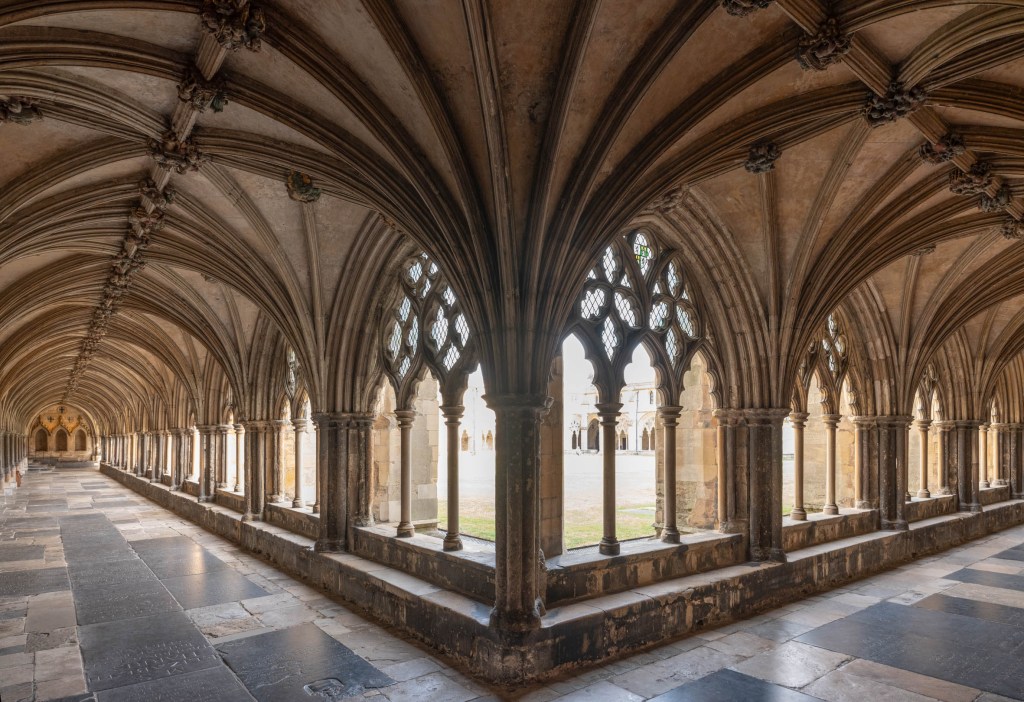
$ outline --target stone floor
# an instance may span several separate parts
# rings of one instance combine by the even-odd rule
[[[512,693],[486,688],[418,645],[151,503],[91,469],[30,470],[22,488],[0,501],[0,700],[24,700],[256,700],[267,701],[379,698],[391,702],[458,702],[487,699],[560,700],[807,700],[994,701],[1024,697],[1024,527],[1019,527],[823,595],[602,666]]]

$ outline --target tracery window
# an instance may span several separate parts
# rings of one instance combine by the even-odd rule
[[[460,301],[438,265],[425,252],[411,258],[403,265],[399,283],[400,290],[384,329],[384,365],[395,386],[400,401],[404,400],[402,390],[417,376],[424,364],[442,381],[458,372],[465,372],[473,361],[472,356],[470,327]]]
[[[577,325],[593,355],[602,383],[595,382],[608,398],[617,397],[622,369],[630,362],[632,352],[638,343],[645,342],[651,352],[654,365],[662,371],[663,380],[674,379],[666,389],[673,396],[690,357],[704,337],[704,327],[688,283],[682,258],[678,253],[659,246],[652,235],[642,230],[635,230],[610,243],[589,273],[577,308]]]

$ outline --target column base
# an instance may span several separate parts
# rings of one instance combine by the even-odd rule
[[[993,481],[992,485],[996,487],[1001,487],[1007,485],[1007,481],[1004,479],[998,479],[998,478]]]
[[[677,528],[664,528],[661,534],[660,541],[664,543],[675,544],[680,544],[680,534]]]
[[[620,543],[616,540],[603,538],[599,545],[599,552],[603,555],[615,556],[620,554]]]
[[[989,481],[985,480],[979,483],[979,487],[982,489],[986,489],[990,487],[990,485]]]
[[[296,498],[292,502],[292,507],[298,509],[305,508],[304,500]]]
[[[750,560],[757,562],[774,562],[783,563],[787,561],[786,553],[783,549],[771,547],[751,547],[750,552]]]
[[[218,482],[217,484],[216,482],[216,488],[219,489],[225,490],[229,487],[227,483]]]
[[[957,511],[971,513],[979,513],[983,512],[981,503],[961,503]]]
[[[918,491],[917,497],[921,499],[928,499],[932,496],[928,489],[922,489]]]
[[[826,515],[838,515],[839,511],[838,506],[834,504],[828,504],[823,506],[822,513]]]
[[[911,502],[913,497],[909,491],[907,493],[906,491],[904,498],[904,502]]]
[[[881,530],[904,531],[909,531],[909,525],[906,520],[889,520],[881,519]]]
[[[211,503],[215,501],[213,496],[199,496],[197,499],[198,502],[203,503]]]
[[[319,514],[320,512],[320,505],[317,501],[312,505],[311,510],[313,514]]]
[[[539,600],[534,610],[530,611],[504,611],[494,607],[490,612],[490,627],[506,632],[528,632],[541,628],[541,606]]]
[[[461,537],[457,534],[452,535],[446,535],[443,541],[443,551],[458,551],[463,550],[464,546]]]
[[[273,503],[277,503],[281,502],[286,501],[286,496],[277,494],[273,494],[267,497],[268,502]]]
[[[415,532],[414,527],[410,524],[399,524],[396,531],[396,536],[399,538],[408,538],[414,536]]]
[[[262,521],[262,516],[253,513],[247,512],[241,516],[241,521],[246,522],[252,521],[255,522]]]
[[[344,551],[344,542],[336,539],[318,539],[314,545],[314,551],[320,553],[325,553],[340,552]]]
[[[952,494],[951,490],[947,487],[940,487],[936,494],[938,496],[949,496]]]
[[[719,522],[718,532],[725,534],[746,534],[748,530],[749,524],[747,520],[736,520]]]
[[[241,493],[243,490],[243,486],[240,484],[235,484],[234,489],[233,487],[233,492],[237,493]]]
[[[857,500],[855,503],[855,508],[865,510],[870,510],[875,508],[871,501],[865,500]]]
[[[789,518],[798,521],[803,521],[807,519],[807,514],[805,510],[801,508],[795,508],[790,511]]]

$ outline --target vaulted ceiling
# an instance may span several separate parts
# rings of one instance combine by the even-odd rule
[[[500,391],[543,386],[549,360],[592,260],[611,237],[644,220],[690,257],[715,317],[716,342],[732,363],[728,401],[753,406],[786,403],[802,350],[834,307],[854,304],[873,320],[862,341],[894,368],[902,403],[937,352],[956,341],[978,362],[966,373],[987,388],[1024,347],[1024,251],[1024,0],[979,3],[960,0],[515,0],[354,0],[343,2],[308,0],[9,0],[0,9],[0,416],[19,429],[43,408],[63,400],[81,406],[102,425],[130,412],[166,412],[163,421],[217,421],[227,401],[250,416],[269,403],[257,387],[278,381],[282,347],[295,349],[314,407],[329,410],[358,402],[367,369],[351,370],[376,347],[375,302],[385,293],[396,259],[421,246],[445,268],[471,316],[490,388]]]

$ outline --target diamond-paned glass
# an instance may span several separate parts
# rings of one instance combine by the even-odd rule
[[[585,292],[581,307],[581,316],[585,319],[595,319],[599,317],[606,303],[606,291],[602,288],[594,288]]]
[[[614,297],[615,303],[619,316],[625,323],[631,327],[636,328],[638,325],[637,315],[629,301],[621,293],[615,292]]]
[[[402,329],[399,322],[395,320],[390,334],[387,347],[392,360],[396,360],[400,350],[402,334]]]
[[[603,326],[603,330],[601,336],[607,356],[610,360],[614,357],[616,349],[619,343],[619,340],[615,325],[610,318],[606,318]]]
[[[609,282],[614,282],[615,275],[618,269],[618,263],[612,247],[608,247],[605,251],[602,262],[606,280]]]
[[[434,323],[431,328],[431,336],[434,342],[436,348],[440,349],[444,344],[447,339],[448,333],[449,323],[443,308],[438,308],[436,317]]]
[[[400,305],[398,310],[400,319],[404,322],[408,319],[411,308],[411,300],[407,297],[405,297]]]
[[[465,317],[463,314],[459,314],[456,320],[456,330],[460,337],[462,346],[465,346],[468,342],[470,334],[469,326]]]

